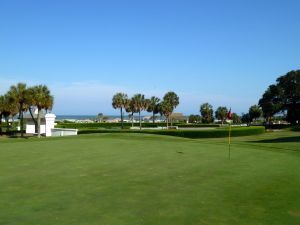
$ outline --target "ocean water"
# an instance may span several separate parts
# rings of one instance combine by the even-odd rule
[[[56,120],[62,120],[69,119],[82,120],[89,119],[93,120],[96,119],[96,115],[56,115]]]

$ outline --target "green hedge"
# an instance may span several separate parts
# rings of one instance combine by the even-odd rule
[[[283,124],[275,124],[271,125],[265,125],[265,128],[268,129],[288,129],[292,131],[300,131],[300,127],[299,125]]]
[[[300,131],[300,126],[294,126],[296,127],[292,127],[291,130],[292,131]]]
[[[214,138],[227,137],[228,135],[228,128],[219,128],[221,129],[207,130],[140,130],[142,131],[136,130],[101,130],[93,129],[79,130],[78,133],[80,134],[103,133],[143,133],[150,134],[165,135],[181,137],[188,138]],[[254,127],[244,127],[232,128],[231,136],[234,137],[261,134],[265,132],[265,128],[262,126],[260,127],[258,126]]]
[[[59,128],[64,128],[83,129],[100,128],[111,129],[115,128],[119,128],[121,127],[121,123],[58,123],[56,127]],[[185,124],[175,123],[172,125],[180,127],[219,127],[219,125],[217,124]],[[156,124],[150,123],[142,123],[142,127],[147,127],[147,128],[151,127],[166,126],[166,123],[154,123]],[[124,123],[124,127],[126,128],[130,128],[132,126],[131,123]],[[134,123],[134,126],[139,126],[139,123]]]
[[[270,125],[265,125],[265,128],[268,129],[277,129],[275,130],[282,129],[286,129],[292,127],[292,125],[286,124],[268,124]]]

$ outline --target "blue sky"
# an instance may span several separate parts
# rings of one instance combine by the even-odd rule
[[[215,108],[221,105],[232,107],[233,111],[240,113],[247,111],[250,105],[256,104],[265,89],[280,76],[294,69],[299,69],[300,57],[300,1],[294,0],[259,0],[236,0],[194,1],[184,0],[118,1],[84,0],[60,1],[56,0],[40,1],[9,0],[0,2],[0,94],[6,93],[10,85],[21,81],[31,85],[43,83],[49,86],[55,98],[54,112],[58,114],[94,114],[101,112],[108,114],[118,114],[111,106],[111,99],[113,94],[119,91],[126,92],[130,96],[136,93],[143,93],[148,97],[155,95],[162,97],[165,92],[172,90],[179,94],[181,102],[176,111],[197,114],[201,103],[210,102]]]

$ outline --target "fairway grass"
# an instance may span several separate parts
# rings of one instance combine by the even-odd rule
[[[228,150],[227,139],[187,139],[175,137],[146,134],[99,134],[81,135],[76,137],[31,139],[20,139],[0,138],[0,224],[7,225],[19,224],[24,225],[140,225],[249,225],[287,225],[300,224],[300,132],[281,131],[254,136],[232,138],[231,160],[228,159]]]

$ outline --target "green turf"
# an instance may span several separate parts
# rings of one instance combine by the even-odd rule
[[[0,138],[0,224],[45,225],[100,225],[167,225],[192,225],[196,224],[227,225],[287,225],[300,224],[300,141],[299,132],[280,131],[256,136],[233,138],[231,160],[228,160],[228,153],[225,139],[203,139],[199,140],[146,134],[95,134],[64,138],[18,139]]]

